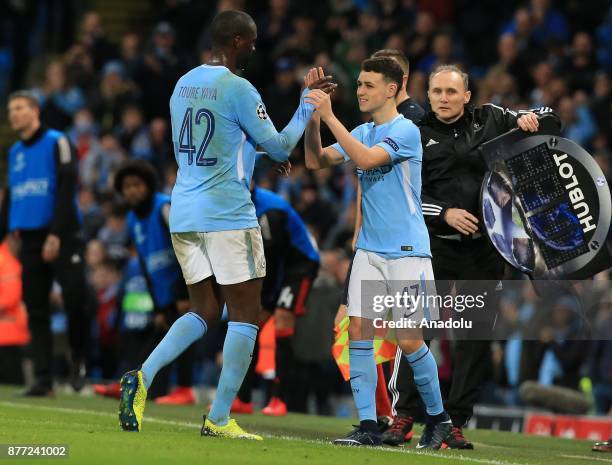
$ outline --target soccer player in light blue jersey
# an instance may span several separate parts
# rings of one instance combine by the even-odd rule
[[[382,310],[373,305],[376,298],[398,292],[425,295],[431,292],[433,277],[429,239],[420,204],[422,147],[418,128],[397,111],[395,98],[402,85],[403,71],[396,61],[385,56],[364,60],[358,80],[357,95],[360,111],[370,113],[373,121],[360,125],[350,133],[334,115],[329,97],[318,90],[311,91],[305,100],[315,105],[316,111],[306,129],[305,144],[306,164],[311,169],[323,168],[351,160],[356,164],[362,195],[362,223],[356,246],[356,252],[349,280],[348,298],[350,382],[360,421],[360,426],[346,437],[333,441],[340,445],[381,445],[382,441],[377,429],[375,399],[377,374],[373,350],[374,320],[385,320],[390,309],[396,322],[407,318],[417,324],[415,328],[396,329],[398,342],[412,368],[418,390],[426,407],[428,421],[418,447],[439,449],[453,427],[443,407],[438,378],[436,361],[423,340],[419,322],[433,310],[423,301],[418,309],[408,309],[396,304]],[[324,121],[336,138],[337,144],[322,148],[320,136],[320,120]],[[316,78],[312,71],[307,78],[307,83]]]
[[[280,133],[276,130],[256,89],[246,80],[235,74],[248,60],[255,48],[257,30],[253,19],[245,12],[230,10],[216,15],[211,26],[212,54],[209,62],[193,69],[179,79],[170,100],[170,108],[175,155],[179,168],[171,199],[170,230],[173,246],[187,285],[193,310],[178,319],[139,370],[126,373],[121,380],[120,420],[123,430],[140,431],[147,390],[157,372],[205,334],[209,325],[219,321],[224,302],[228,307],[230,320],[223,350],[223,366],[215,399],[202,427],[202,435],[261,440],[260,436],[245,432],[229,415],[231,406],[249,366],[258,329],[257,322],[262,284],[266,267],[261,234],[249,188],[255,157],[255,148],[259,145],[276,161],[284,162],[301,137],[313,111],[312,105],[305,102],[304,97],[311,89],[305,89],[293,118]],[[335,85],[326,77],[310,84],[312,89],[333,90]]]

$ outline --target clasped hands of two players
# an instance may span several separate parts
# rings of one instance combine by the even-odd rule
[[[326,76],[323,71],[322,67],[317,68],[311,68],[308,73],[304,78],[304,88],[308,88],[312,91],[307,96],[306,101],[314,105],[314,103],[311,99],[311,95],[315,94],[320,98],[319,94],[324,96],[333,92],[338,85],[332,81],[333,76]],[[291,164],[288,160],[286,161],[275,165],[275,170],[282,175],[287,176],[289,175],[291,168]],[[329,103],[329,109],[331,113],[331,103]]]
[[[330,97],[320,89],[315,89],[311,84],[317,80],[320,81],[325,77],[322,68],[312,68],[304,79],[305,87],[313,89],[306,97],[305,101],[312,104],[316,110],[315,117],[319,117],[325,121],[325,120],[333,115]],[[467,211],[463,209],[454,208],[450,208],[445,211],[444,219],[450,226],[467,235],[474,233],[478,230],[478,219]],[[530,121],[525,121],[521,123],[525,126],[525,131],[533,123]],[[353,238],[353,250],[357,239]],[[536,118],[536,131],[537,129],[537,116]],[[524,128],[519,124],[522,129]]]
[[[332,76],[325,76],[322,67],[311,68],[308,73],[304,78],[304,86],[311,90],[305,98],[305,102],[312,104],[316,109],[315,117],[320,116],[324,121],[333,115],[330,94],[336,89],[337,84],[332,82]]]
[[[463,209],[457,208],[448,208],[444,213],[444,219],[448,225],[465,235],[475,234],[478,230],[478,220],[474,215]],[[539,124],[538,117],[532,112],[524,114],[517,119],[517,126],[525,132],[537,132],[539,128]]]

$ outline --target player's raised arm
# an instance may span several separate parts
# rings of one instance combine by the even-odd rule
[[[353,238],[351,244],[352,250],[355,251],[356,249],[356,245],[363,222],[362,205],[362,197],[361,186],[359,182],[357,183],[356,204],[355,224]]]
[[[345,160],[342,154],[331,146],[323,148],[321,143],[320,132],[320,116],[315,112],[312,116],[306,127],[304,142],[305,156],[305,164],[307,169],[316,170],[333,166],[343,163]],[[312,68],[304,78],[304,87],[312,89],[315,82],[320,80],[325,77],[322,68]]]
[[[300,98],[299,106],[287,126],[282,131],[277,132],[267,113],[264,105],[259,94],[253,86],[244,80],[245,88],[235,100],[235,105],[240,124],[244,129],[269,155],[273,159],[281,162],[287,160],[293,148],[297,145],[314,110],[311,104],[305,102],[305,97],[310,90],[309,88],[304,89]],[[329,92],[335,88],[330,76],[324,76],[312,84],[313,88],[320,89],[324,92]]]
[[[241,127],[273,160],[281,162],[287,160],[290,153],[298,142],[313,111],[313,106],[305,102],[302,94],[297,110],[288,124],[281,132],[277,131],[268,114],[259,93],[251,84],[244,80],[240,90],[234,97],[234,109]]]
[[[391,159],[387,152],[382,148],[377,146],[369,148],[352,135],[336,117],[333,113],[329,96],[320,90],[313,90],[308,95],[305,101],[312,104],[316,109],[323,121],[327,124],[337,141],[350,159],[360,168],[366,170],[390,163]]]
[[[307,169],[312,170],[322,169],[341,164],[345,161],[343,155],[337,150],[331,146],[323,148],[321,144],[320,131],[320,118],[314,114],[306,128],[304,143],[305,153],[305,164]]]

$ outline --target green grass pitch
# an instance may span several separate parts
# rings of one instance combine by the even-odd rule
[[[0,458],[0,464],[51,463],[120,465],[187,464],[314,465],[322,464],[339,465],[379,464],[458,465],[480,464],[499,465],[585,465],[612,464],[612,458],[590,452],[590,442],[584,441],[537,437],[481,430],[469,431],[469,439],[475,442],[475,451],[454,451],[420,452],[414,448],[421,427],[410,445],[398,448],[385,447],[373,449],[336,447],[330,444],[330,440],[345,434],[351,429],[351,420],[294,414],[279,419],[257,415],[236,417],[244,429],[264,435],[264,442],[227,440],[199,436],[203,405],[185,407],[147,405],[142,432],[128,433],[120,430],[116,413],[118,402],[114,400],[74,395],[61,395],[54,399],[26,399],[15,397],[16,388],[0,387],[0,444],[68,444],[70,456],[66,459]]]

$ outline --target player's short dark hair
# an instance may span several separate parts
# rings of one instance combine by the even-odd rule
[[[454,72],[458,73],[461,77],[466,91],[469,90],[469,79],[468,74],[463,71],[459,66],[450,64],[452,65],[439,65],[431,72],[429,76],[428,82],[430,85],[432,80],[434,76],[443,72]]]
[[[397,84],[396,96],[402,88],[403,77],[404,73],[400,65],[394,59],[387,57],[376,57],[374,58],[370,58],[363,61],[361,67],[362,71],[379,73],[383,75],[384,79],[389,82]]]
[[[35,107],[40,109],[40,104],[38,98],[34,92],[27,90],[20,90],[13,92],[9,95],[8,100],[9,104],[12,100],[19,99],[24,99],[28,101],[31,106]]]
[[[149,189],[152,195],[157,189],[157,175],[152,165],[144,160],[140,159],[129,159],[122,163],[115,174],[114,181],[114,189],[118,194],[122,195],[123,180],[128,176],[136,176],[143,180]]]
[[[245,36],[256,27],[253,18],[245,12],[237,10],[227,10],[216,15],[213,20],[211,26],[211,44],[213,48],[217,48],[226,46],[237,36]]]
[[[372,54],[371,58],[382,57],[387,57],[395,59],[399,64],[405,74],[409,74],[409,61],[405,54],[401,50],[395,49],[381,49]]]

